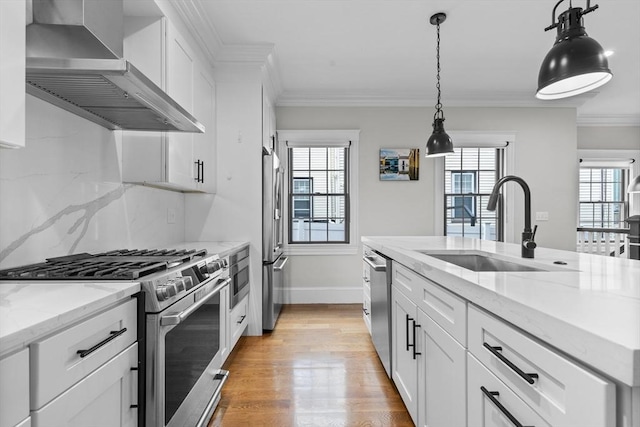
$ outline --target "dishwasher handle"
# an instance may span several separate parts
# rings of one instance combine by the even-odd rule
[[[363,258],[363,259],[369,266],[373,268],[373,270],[378,272],[382,272],[386,271],[386,261],[382,264],[375,264],[374,261],[378,259],[377,258],[373,256],[368,255]]]

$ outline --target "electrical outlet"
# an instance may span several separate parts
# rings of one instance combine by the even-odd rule
[[[173,208],[168,208],[167,213],[167,223],[170,224],[174,224],[176,221],[176,210]]]
[[[536,221],[548,221],[549,219],[549,213],[547,212],[536,212]]]

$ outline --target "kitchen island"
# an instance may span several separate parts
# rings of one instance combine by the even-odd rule
[[[470,346],[474,339],[472,321],[477,321],[486,313],[534,342],[552,350],[556,354],[615,384],[617,425],[624,426],[638,425],[640,418],[640,261],[623,259],[542,248],[535,249],[535,259],[521,259],[519,245],[489,241],[451,237],[386,237],[362,237],[363,244],[392,259],[397,269],[404,268],[441,287],[464,303],[465,323],[469,314],[468,331],[457,337],[463,347]],[[473,271],[424,253],[436,254],[478,254],[497,259],[512,261],[534,271]]]

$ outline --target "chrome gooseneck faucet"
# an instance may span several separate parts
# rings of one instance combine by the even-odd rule
[[[490,195],[487,207],[488,211],[495,211],[497,204],[499,193],[499,191],[503,184],[509,181],[514,181],[521,185],[524,192],[525,201],[524,211],[525,209],[525,221],[524,230],[522,234],[522,239],[521,256],[524,258],[534,258],[534,250],[537,246],[534,240],[537,229],[537,224],[533,230],[531,228],[530,190],[528,185],[522,178],[512,175],[508,175],[497,181]]]

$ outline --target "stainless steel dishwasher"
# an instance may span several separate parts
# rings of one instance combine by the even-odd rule
[[[391,261],[392,260],[369,248],[365,247],[363,260],[368,265],[370,282],[371,296],[371,320],[372,338],[374,346],[388,376],[391,378],[391,318],[390,314],[391,288]]]

